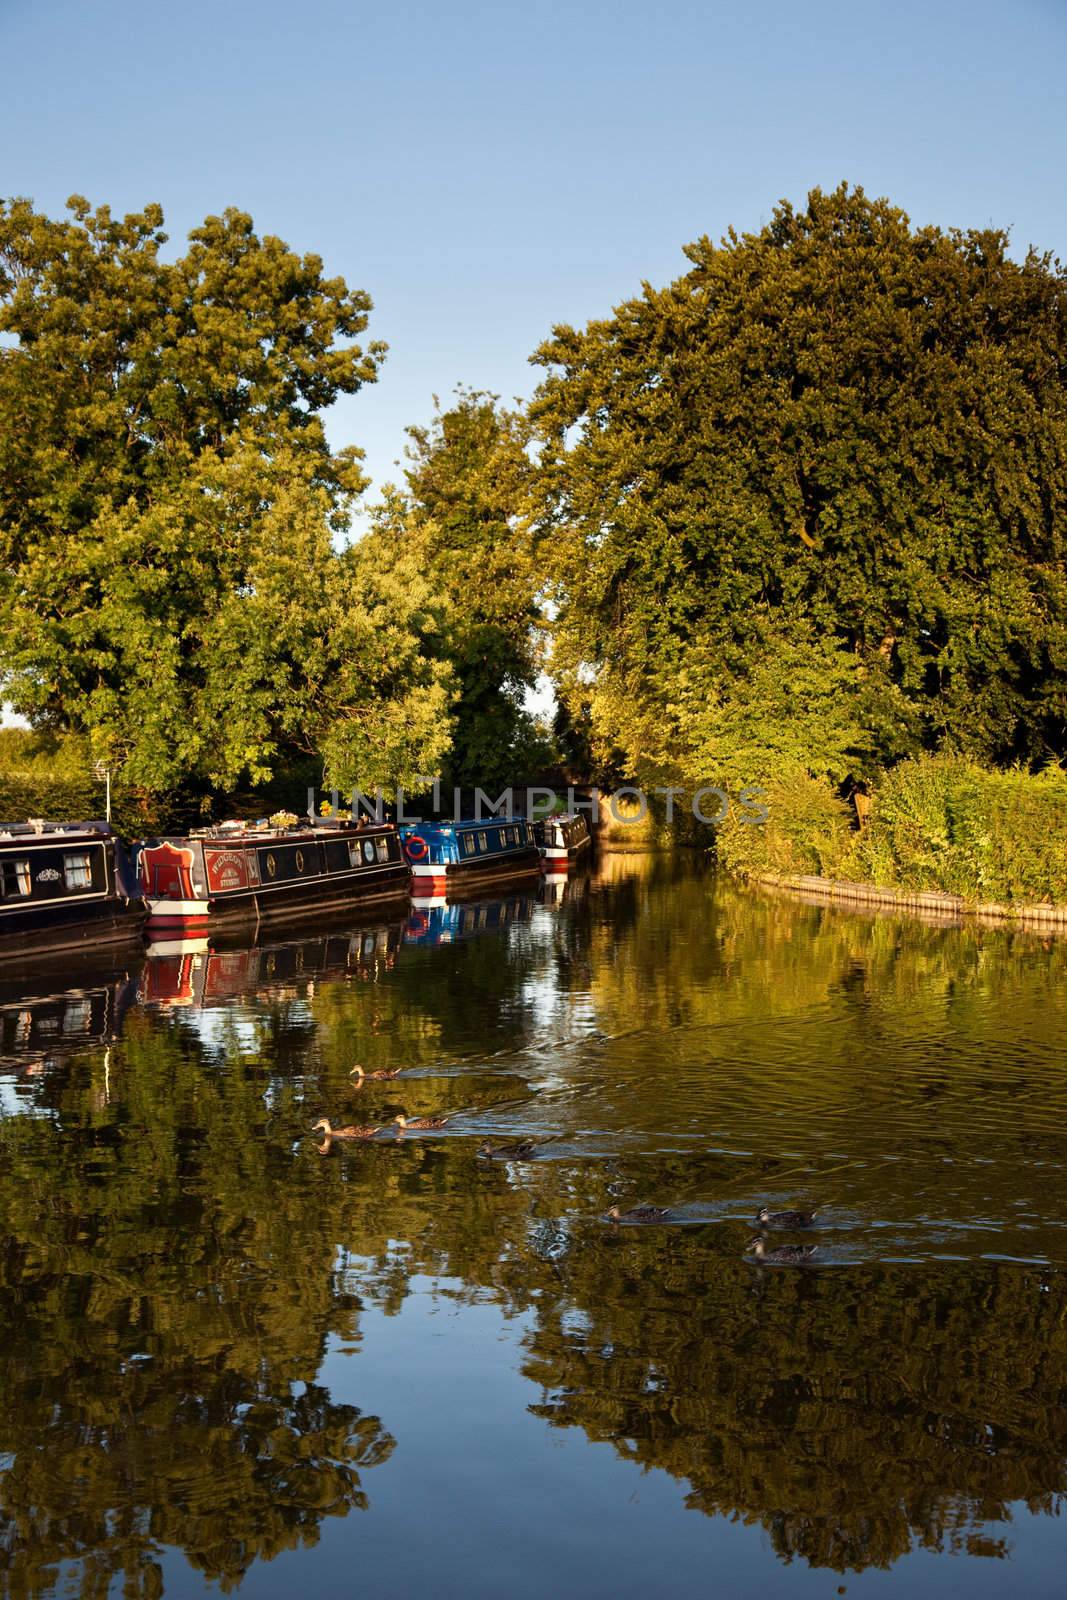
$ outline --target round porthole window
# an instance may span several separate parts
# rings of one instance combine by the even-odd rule
[[[295,853],[295,866],[298,873],[303,873],[305,866],[305,860],[303,851],[299,849]]]
[[[374,842],[368,839],[363,842],[363,852],[365,860],[369,863],[374,861],[375,857],[375,849]]]
[[[265,864],[267,873],[270,878],[274,877],[276,873],[276,858],[272,852],[268,852],[265,858]]]

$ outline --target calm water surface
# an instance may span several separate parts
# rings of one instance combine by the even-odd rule
[[[751,895],[668,859],[610,857],[557,900],[527,895],[249,949],[162,953],[121,973],[92,967],[0,973],[0,1262],[0,1595],[365,1595],[578,1596],[1062,1593],[1065,1543],[1058,1514],[1067,1478],[1067,941],[874,919]],[[756,1268],[742,1256],[761,1202],[823,1208],[817,1266]],[[448,1115],[444,1131],[319,1150],[312,1121],[385,1123],[399,1112]],[[610,1227],[602,1212],[645,1200],[677,1208],[671,1227]],[[530,1163],[479,1161],[481,1140],[542,1140]],[[352,1089],[349,1066],[406,1068],[399,1079]]]

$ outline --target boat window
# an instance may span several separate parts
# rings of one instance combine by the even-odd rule
[[[363,855],[365,860],[369,863],[373,863],[375,859],[375,842],[371,839],[367,839],[363,841]]]
[[[483,832],[479,832],[478,837],[478,845],[480,851],[487,851],[489,847],[487,833]]]
[[[268,876],[274,878],[277,867],[276,858],[272,852],[268,852],[265,859],[265,864]]]
[[[350,865],[354,867],[361,865],[361,846],[359,840],[350,840],[348,843],[348,852]]]
[[[4,860],[0,866],[0,887],[4,899],[14,898],[31,895],[32,885],[28,859]]]
[[[464,853],[469,855],[475,853],[475,840],[473,834],[467,833],[463,835],[463,843]]]
[[[388,839],[384,836],[377,839],[375,844],[377,859],[379,863],[383,863],[387,862],[389,858]]]
[[[299,849],[295,853],[295,865],[297,873],[303,873],[305,866],[305,859],[303,851]]]
[[[65,888],[72,889],[91,887],[92,881],[90,854],[87,850],[77,852],[65,853],[63,857],[63,865]]]

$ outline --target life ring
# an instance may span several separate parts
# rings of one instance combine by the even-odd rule
[[[415,862],[424,860],[428,854],[428,847],[426,842],[420,835],[410,835],[404,841],[404,851],[408,861]]]

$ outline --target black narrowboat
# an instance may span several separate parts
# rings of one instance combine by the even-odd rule
[[[178,836],[144,841],[139,848],[138,867],[153,937],[166,929],[193,932],[226,922],[258,925],[358,905],[407,899],[409,874],[395,825],[347,821],[330,818],[291,823],[227,823]]]
[[[137,939],[146,913],[132,862],[120,840],[106,822],[57,822],[33,820],[0,826],[0,952],[6,956],[85,949]]]

